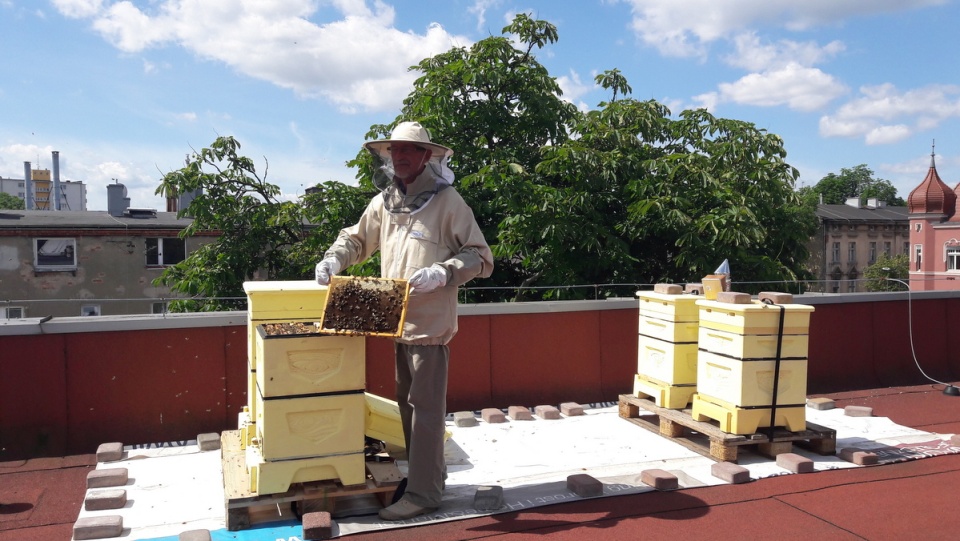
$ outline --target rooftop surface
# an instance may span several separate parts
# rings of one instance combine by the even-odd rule
[[[543,539],[653,539],[698,534],[714,541],[728,539],[812,539],[850,540],[956,539],[960,528],[960,513],[956,513],[955,487],[960,486],[960,455],[947,455],[892,464],[766,478],[747,483],[598,498],[464,520],[415,527],[349,535],[345,539],[364,541],[384,540]],[[94,454],[0,463],[0,541],[69,540],[86,492],[85,477],[97,465]],[[940,384],[865,390],[824,395],[835,400],[838,408],[853,405],[872,407],[875,416],[889,418],[897,424],[940,434],[960,434],[960,398],[943,395]]]

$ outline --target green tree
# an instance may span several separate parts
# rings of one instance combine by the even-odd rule
[[[909,283],[909,257],[905,254],[891,256],[881,252],[875,263],[865,268],[863,272],[864,279],[866,279],[865,288],[869,291],[902,291],[909,287],[902,282]]]
[[[17,210],[22,210],[25,208],[25,204],[24,200],[4,192],[0,192],[0,209]]]
[[[839,174],[831,173],[825,176],[814,187],[804,187],[799,190],[802,197],[807,204],[815,205],[820,202],[821,195],[823,204],[844,204],[848,198],[858,198],[862,200],[875,198],[892,206],[905,206],[905,201],[897,195],[897,190],[889,180],[874,178],[874,172],[865,164],[861,164],[852,168],[842,168]]]
[[[199,299],[194,301],[181,301],[172,308],[184,310],[216,310],[241,308],[245,306],[243,282],[257,278],[270,280],[301,279],[308,275],[316,256],[307,252],[308,245],[302,244],[308,230],[304,207],[301,203],[281,200],[279,187],[266,181],[266,173],[259,175],[252,160],[238,154],[241,145],[232,137],[218,137],[210,147],[193,153],[185,166],[164,176],[156,192],[165,196],[194,192],[196,196],[180,215],[192,218],[192,222],[182,231],[181,236],[188,237],[203,231],[213,231],[219,234],[213,242],[206,244],[189,254],[185,260],[168,268],[153,282],[157,285],[169,285],[172,290]]]

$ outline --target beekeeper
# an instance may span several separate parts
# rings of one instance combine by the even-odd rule
[[[457,332],[457,287],[476,277],[489,277],[493,269],[493,258],[472,211],[452,185],[454,176],[448,165],[453,150],[432,142],[426,129],[417,122],[400,122],[392,132],[389,139],[366,142],[364,146],[374,157],[374,182],[381,192],[372,199],[356,224],[343,230],[315,268],[316,282],[325,286],[340,270],[363,261],[379,250],[381,255],[381,274],[383,278],[407,279],[411,289],[402,335],[395,342],[396,388],[408,458],[406,487],[400,499],[380,511],[380,519],[393,521],[408,519],[437,509],[440,505],[446,472],[443,455],[449,353],[448,344]]]

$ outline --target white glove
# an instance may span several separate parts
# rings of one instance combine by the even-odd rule
[[[324,259],[315,266],[315,274],[316,280],[319,285],[328,285],[331,277],[339,272],[341,266],[338,259],[334,257],[329,257]]]
[[[429,267],[422,268],[415,272],[408,281],[414,293],[427,293],[446,285],[447,279],[447,271],[437,263]]]

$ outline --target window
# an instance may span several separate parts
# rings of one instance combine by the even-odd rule
[[[956,271],[960,270],[960,246],[948,246],[946,249],[946,269],[949,271]]]
[[[831,261],[835,263],[839,263],[840,259],[840,242],[834,242],[832,248],[832,257]]]
[[[877,255],[877,244],[874,240],[869,243],[869,256],[868,263],[872,264],[876,261]]]
[[[889,241],[885,241],[884,244],[884,254],[889,257],[892,256],[892,243]]]
[[[909,242],[904,242],[903,245],[903,250],[902,252],[904,255],[908,255],[909,253]]]
[[[35,258],[34,265],[36,271],[45,271],[76,270],[76,243],[75,239],[69,238],[39,238],[35,240]]]
[[[176,238],[146,238],[146,266],[158,266],[173,265],[182,261],[185,259],[185,244],[184,239]]]
[[[85,317],[90,316],[101,316],[101,310],[100,305],[89,304],[87,305],[81,305],[81,313],[80,315]]]
[[[848,257],[847,259],[848,263],[856,263],[856,242],[849,242],[848,247]]]
[[[921,270],[922,248],[922,244],[917,244],[914,248],[914,252],[915,270]]]
[[[0,319],[18,319],[24,317],[24,307],[5,307],[0,309]]]

